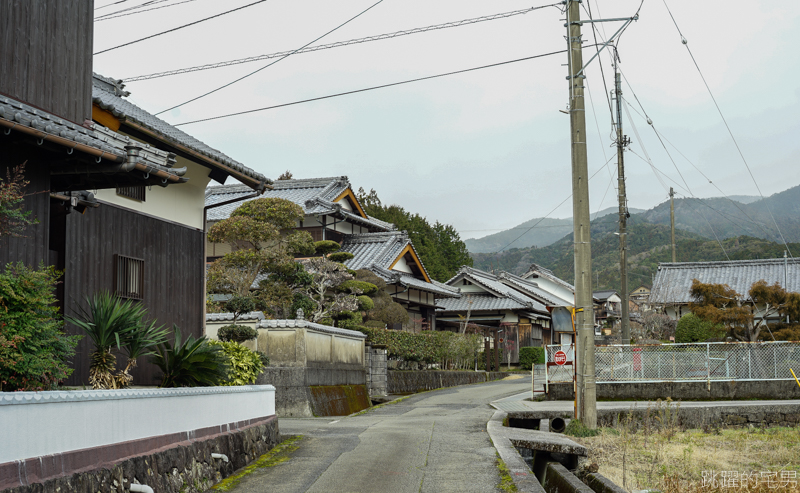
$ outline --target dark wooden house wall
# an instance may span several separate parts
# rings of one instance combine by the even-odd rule
[[[48,230],[50,205],[49,190],[50,181],[48,168],[29,161],[24,177],[29,183],[25,190],[26,195],[23,205],[23,209],[31,212],[30,218],[37,220],[37,224],[28,225],[21,233],[21,237],[0,236],[0,268],[4,268],[6,264],[20,261],[31,267],[37,267],[41,262],[48,263]],[[4,141],[0,136],[0,177],[5,181],[7,177],[7,171],[25,161],[12,146],[6,146]]]
[[[91,117],[91,85],[93,38],[93,0],[2,0],[0,4],[0,92],[79,124]]]
[[[64,283],[66,315],[77,316],[79,305],[85,306],[85,297],[101,290],[112,290],[114,278],[113,265],[115,254],[144,259],[144,303],[150,317],[169,327],[175,324],[180,327],[184,335],[192,334],[196,337],[203,335],[203,278],[204,270],[203,251],[204,241],[202,231],[161,220],[108,204],[102,203],[99,208],[88,210],[82,215],[74,211],[66,216],[66,254]],[[74,373],[66,383],[70,385],[88,384],[89,356],[92,350],[92,342],[84,337],[79,344],[73,363]],[[142,358],[133,374],[135,385],[154,385],[159,383],[159,369]],[[75,334],[79,333],[76,327],[68,324],[67,331]],[[118,363],[122,363],[123,357],[118,357]]]

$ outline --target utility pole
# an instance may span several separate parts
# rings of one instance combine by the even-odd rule
[[[570,99],[569,112],[570,116],[573,207],[575,297],[575,323],[577,334],[575,357],[577,385],[577,416],[588,428],[595,429],[597,424],[595,376],[595,359],[593,303],[591,275],[590,214],[589,208],[588,175],[584,90],[584,83],[580,13],[580,0],[566,0],[569,81]]]
[[[670,211],[671,233],[672,262],[675,263],[676,261],[676,254],[675,231],[674,204],[674,191],[672,187],[670,187],[670,193],[669,191],[670,201]]]
[[[627,272],[627,240],[626,225],[628,216],[624,172],[624,148],[629,142],[628,136],[623,135],[622,126],[622,96],[620,71],[615,70],[615,90],[617,121],[616,128],[616,136],[618,169],[619,226],[621,295],[621,338],[623,344],[629,344],[631,339],[629,319],[629,298]]]

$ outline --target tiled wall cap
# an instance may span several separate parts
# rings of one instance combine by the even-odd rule
[[[216,394],[227,394],[261,392],[275,392],[275,387],[271,385],[249,385],[245,386],[231,386],[209,387],[179,388],[163,389],[159,388],[147,389],[90,390],[72,391],[13,392],[0,392],[0,405],[37,404],[68,402],[130,399],[137,398],[152,398],[177,397]]]

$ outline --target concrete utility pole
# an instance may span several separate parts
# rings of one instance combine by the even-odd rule
[[[624,172],[624,149],[628,142],[627,136],[623,135],[622,126],[622,102],[621,77],[619,71],[615,71],[615,90],[617,121],[616,132],[618,167],[619,226],[620,254],[621,301],[621,338],[623,344],[629,344],[631,339],[629,319],[629,297],[627,273],[627,249],[626,245],[627,239],[626,226],[628,215],[626,203],[626,196]]]
[[[670,211],[671,233],[672,262],[675,263],[676,261],[676,254],[675,231],[674,206],[674,191],[672,187],[670,187],[670,193],[669,191],[670,201]]]
[[[593,315],[593,303],[591,277],[590,213],[589,206],[585,111],[583,62],[582,55],[582,40],[580,16],[580,0],[566,0],[568,51],[570,102],[571,152],[572,172],[574,244],[575,303],[575,324],[577,331],[577,336],[575,356],[577,385],[577,417],[589,428],[596,428],[597,421],[596,406],[594,328]]]

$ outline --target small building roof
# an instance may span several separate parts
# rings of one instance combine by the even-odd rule
[[[289,180],[278,180],[272,183],[272,190],[267,190],[259,198],[280,198],[292,201],[302,207],[306,215],[334,215],[371,228],[378,231],[390,231],[396,229],[394,225],[364,214],[364,216],[344,209],[337,201],[343,198],[343,194],[347,195],[352,186],[346,176],[337,177]],[[223,186],[211,186],[206,189],[206,206],[253,194],[252,190],[241,185],[225,185]],[[208,220],[215,221],[227,218],[243,202],[234,202],[208,211]],[[355,196],[351,195],[349,199],[357,203],[357,208],[361,207]]]
[[[104,169],[110,174],[128,173],[120,170],[113,170],[108,164],[123,164],[128,160],[126,146],[132,145],[140,148],[139,156],[135,159],[138,171],[159,176],[159,181],[165,178],[173,182],[187,182],[183,175],[186,169],[172,169],[176,161],[174,155],[149,145],[141,143],[96,123],[92,124],[91,128],[79,125],[42,110],[30,106],[16,99],[0,95],[0,126],[12,131],[25,133],[44,141],[63,146],[70,155],[77,150],[77,156],[87,153],[94,153],[92,160],[99,156],[100,161],[91,165]]]
[[[123,90],[124,86],[121,81],[106,77],[95,73],[92,82],[92,95],[93,103],[102,109],[123,120],[132,122],[153,132],[165,140],[187,148],[209,159],[230,169],[255,182],[267,184],[271,183],[270,179],[235,160],[218,150],[213,148],[137,106],[124,98],[130,93]]]
[[[503,271],[497,274],[498,280],[516,289],[521,291],[528,296],[537,299],[547,306],[572,306],[573,302],[569,300],[565,300],[557,296],[550,292],[543,289],[535,282],[531,279],[526,279],[508,272]]]
[[[800,259],[781,259],[743,260],[712,262],[694,262],[660,263],[649,298],[650,304],[688,303],[692,301],[690,293],[692,282],[695,278],[704,283],[725,284],[746,298],[750,287],[756,282],[763,280],[770,284],[778,283],[790,292],[800,292]]]
[[[548,315],[547,307],[539,301],[526,295],[503,283],[498,276],[478,269],[462,266],[458,273],[445,284],[455,287],[459,281],[466,280],[486,290],[487,294],[475,294],[462,292],[461,298],[456,302],[452,300],[445,300],[436,303],[446,312],[455,311],[465,311],[470,307],[469,300],[473,301],[471,310],[516,310],[520,309]]]
[[[598,301],[606,301],[612,296],[617,294],[617,291],[613,290],[604,290],[600,291],[593,291],[593,298]]]
[[[527,279],[541,277],[548,279],[555,283],[560,285],[574,292],[574,286],[554,275],[552,271],[538,264],[532,263],[528,270],[528,271],[521,276],[523,279]]]

